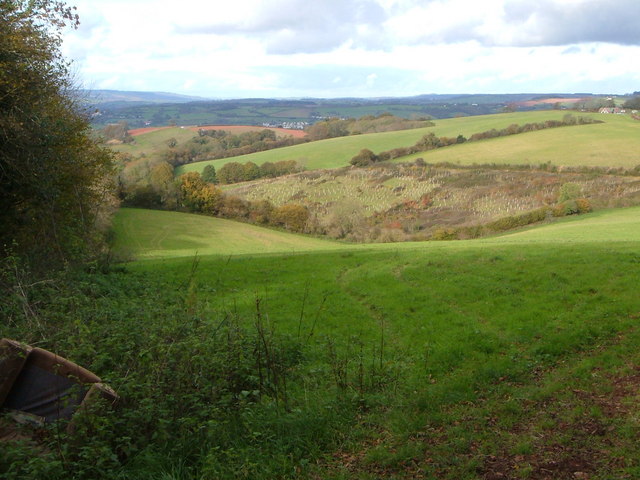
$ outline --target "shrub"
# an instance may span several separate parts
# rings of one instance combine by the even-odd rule
[[[584,213],[588,213],[592,211],[592,207],[590,202],[588,199],[584,198],[578,198],[580,199],[576,199],[576,204],[578,211],[578,213],[582,214]]]
[[[581,186],[573,182],[569,182],[562,185],[560,189],[558,200],[560,202],[564,202],[568,200],[574,200],[580,197],[582,191]]]
[[[433,232],[431,239],[434,240],[454,240],[458,239],[458,233],[457,229],[451,228],[438,228]]]
[[[277,208],[273,211],[272,218],[273,222],[277,225],[280,225],[289,230],[297,232],[303,232],[307,221],[309,217],[309,213],[306,207],[296,204],[287,204]]]
[[[371,150],[367,149],[363,149],[350,160],[350,164],[354,166],[362,167],[370,165],[378,160],[378,157]]]

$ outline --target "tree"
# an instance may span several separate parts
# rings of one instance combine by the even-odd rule
[[[213,215],[219,212],[223,199],[222,192],[212,184],[204,182],[198,172],[189,172],[179,177],[179,188],[182,205],[189,211],[209,214]]]
[[[275,209],[272,214],[272,219],[275,224],[280,225],[289,230],[297,232],[303,232],[309,217],[309,213],[306,207],[296,204],[286,204]]]
[[[363,149],[350,160],[350,164],[354,166],[362,167],[370,165],[378,160],[378,157],[371,150],[367,149]]]
[[[216,184],[219,182],[218,181],[215,168],[213,165],[206,165],[203,170],[201,175],[203,180],[208,183]]]
[[[55,0],[1,0],[0,5],[0,206],[0,255],[17,254],[42,267],[58,265],[81,259],[100,244],[98,232],[109,212],[103,207],[109,203],[112,184],[108,180],[112,173],[112,154],[91,140],[88,116],[83,114],[73,93],[73,86],[68,73],[68,65],[60,53],[61,30],[66,25],[77,26],[78,18],[74,10]]]
[[[640,96],[636,96],[628,100],[623,104],[624,108],[633,109],[640,109]]]

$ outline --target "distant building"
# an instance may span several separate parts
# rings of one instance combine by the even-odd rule
[[[599,113],[604,114],[622,114],[626,113],[626,110],[618,107],[604,107],[600,108]]]

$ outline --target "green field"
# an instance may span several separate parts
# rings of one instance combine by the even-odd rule
[[[121,265],[96,262],[79,271],[69,270],[28,285],[14,264],[0,272],[9,284],[2,335],[52,350],[99,374],[123,399],[115,409],[100,407],[68,433],[54,427],[42,445],[26,443],[6,444],[0,451],[0,476],[15,479],[255,480],[288,479],[368,480],[639,479],[640,345],[638,282],[640,275],[640,206],[551,219],[536,226],[476,240],[365,244],[341,243],[200,215],[154,210],[120,209],[114,223],[116,258],[127,259]],[[568,127],[442,149],[429,155],[481,146],[505,146],[504,159],[518,151],[513,142],[535,139],[540,150],[557,139],[601,139],[619,154],[597,157],[598,165],[632,165],[638,124],[612,115],[604,124]],[[410,145],[428,129],[335,139],[246,157],[283,160],[297,148],[305,147],[310,169],[344,164],[362,146],[377,150]],[[453,136],[551,118],[545,113],[442,120],[433,129],[439,135]],[[511,171],[467,171],[470,177],[449,175],[446,180],[463,195],[469,179],[494,189],[497,174],[506,185],[515,185]],[[542,162],[563,163],[582,147],[557,143]],[[411,179],[393,175],[382,182],[386,205],[397,187],[413,188]],[[611,174],[585,179],[608,195],[620,194]],[[538,177],[540,191],[550,188],[551,172],[521,171]],[[633,195],[634,177],[621,177]]]
[[[118,213],[114,224],[118,240],[117,248],[123,249],[140,258],[162,258],[223,255],[285,254],[289,253],[341,251],[394,251],[415,250],[426,252],[490,249],[497,246],[538,244],[547,245],[640,242],[640,207],[629,208],[601,211],[582,216],[558,220],[553,223],[495,237],[469,241],[443,242],[409,242],[366,245],[341,243],[273,230],[223,219],[191,214],[138,209],[121,209]]]
[[[549,162],[556,165],[599,165],[632,167],[640,163],[636,153],[640,147],[640,123],[627,116],[583,114],[605,122],[601,124],[565,127],[458,145],[401,158],[395,161],[410,161],[420,156],[429,162],[451,162],[464,164],[483,163],[537,164]],[[284,160],[295,160],[308,169],[335,168],[348,165],[351,158],[363,148],[367,148],[377,153],[395,148],[411,146],[426,133],[433,132],[439,136],[455,137],[460,134],[467,136],[492,129],[501,129],[513,124],[523,124],[563,118],[567,111],[546,111],[467,117],[436,121],[436,126],[420,129],[344,137],[225,159],[193,163],[177,168],[177,174],[193,171],[200,171],[209,163],[218,168],[231,161],[263,163]]]
[[[554,165],[575,166],[617,166],[632,168],[640,164],[640,122],[625,115],[595,115],[594,117],[605,122],[600,124],[564,127],[458,145],[400,158],[398,162],[411,161],[419,157],[430,163],[446,162],[459,163],[464,165],[489,163],[508,164],[529,164],[536,165],[548,162]]]
[[[122,209],[115,218],[114,227],[118,241],[118,247],[132,253],[137,257],[163,257],[205,255],[228,255],[274,253],[291,253],[300,251],[341,249],[341,244],[325,240],[268,229],[217,218],[193,214],[135,209]]]
[[[179,143],[187,141],[197,135],[197,133],[187,128],[172,127],[135,136],[135,143],[131,144],[114,145],[110,148],[118,152],[125,153],[135,156],[143,154],[147,156],[153,155],[167,148],[167,141],[174,137]]]
[[[294,427],[272,432],[263,443],[258,435],[251,447],[234,447],[246,467],[250,455],[264,455],[263,464],[253,464],[242,478],[265,478],[281,471],[265,459],[272,454],[307,478],[415,478],[478,479],[494,473],[520,471],[520,478],[541,478],[548,466],[567,462],[595,479],[631,478],[640,468],[634,440],[638,432],[636,390],[619,391],[619,382],[635,382],[634,365],[640,365],[637,288],[640,271],[640,207],[603,211],[480,241],[433,242],[366,245],[338,245],[325,242],[298,244],[294,254],[252,255],[243,242],[221,247],[206,233],[222,226],[244,232],[246,225],[159,211],[145,219],[147,212],[132,209],[120,212],[119,225],[129,222],[127,239],[150,237],[148,231],[162,229],[168,224],[188,225],[174,215],[188,216],[191,229],[204,232],[197,247],[176,230],[166,235],[166,252],[132,242],[130,248],[157,256],[127,267],[138,275],[150,275],[166,289],[185,281],[193,261],[184,254],[206,251],[191,282],[196,285],[201,318],[217,318],[229,311],[248,329],[256,320],[256,301],[275,332],[305,341],[305,360],[289,372],[288,395],[294,409],[286,422],[299,418],[328,450],[321,461],[301,464],[279,457],[282,446],[305,436]],[[334,397],[341,401],[355,402],[356,410],[334,424],[333,407],[314,413],[340,441],[329,441],[306,416],[305,409]],[[283,251],[300,238],[282,234]],[[282,478],[299,478],[283,471]],[[613,400],[605,395],[616,390]]]
[[[433,132],[439,136],[456,137],[460,134],[467,136],[495,128],[502,129],[514,123],[522,124],[553,119],[560,120],[567,112],[565,111],[544,111],[467,117],[442,120],[437,120],[435,126],[419,129],[335,138],[306,144],[226,159],[193,163],[179,168],[177,174],[189,171],[201,171],[207,163],[218,167],[232,161],[263,163],[284,160],[295,160],[308,169],[335,168],[348,165],[351,158],[363,148],[367,148],[377,153],[395,148],[412,146],[426,133]],[[619,125],[620,119],[604,116],[597,117],[615,125]],[[636,130],[624,131],[623,136],[627,136]],[[519,135],[526,138],[530,134]],[[519,163],[518,159],[514,159],[514,163]],[[602,134],[609,134],[611,129]]]

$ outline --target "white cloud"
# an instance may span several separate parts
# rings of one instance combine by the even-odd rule
[[[305,0],[237,0],[233,2],[194,0],[178,6],[170,0],[77,0],[82,26],[65,37],[64,52],[76,61],[81,76],[88,85],[114,88],[174,91],[214,97],[333,95],[407,95],[431,92],[601,91],[610,93],[638,90],[639,75],[633,66],[640,50],[640,3],[636,0],[432,0],[326,0],[318,3]]]

